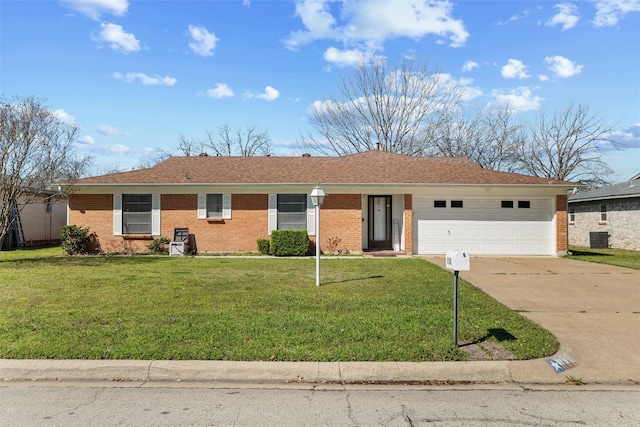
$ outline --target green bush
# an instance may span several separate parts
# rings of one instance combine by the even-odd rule
[[[153,240],[153,241],[148,247],[151,251],[161,253],[168,253],[168,249],[165,245],[169,244],[170,242],[169,238],[163,236],[161,237]]]
[[[307,230],[273,230],[271,236],[271,253],[276,256],[303,256],[308,253],[309,243]]]
[[[259,253],[265,255],[269,255],[271,252],[270,244],[270,240],[268,239],[262,239],[262,238],[257,240],[257,245]]]
[[[89,228],[83,228],[76,225],[66,225],[61,228],[61,245],[64,251],[69,255],[84,254],[88,252],[90,244],[95,235],[94,233],[89,234]]]

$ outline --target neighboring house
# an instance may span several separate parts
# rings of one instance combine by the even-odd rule
[[[633,179],[613,185],[575,194],[568,199],[569,218],[569,241],[571,245],[596,248],[616,248],[640,251],[640,174]]]
[[[15,222],[10,228],[9,232],[1,246],[2,250],[6,250],[43,245],[60,243],[60,235],[61,227],[66,225],[67,215],[67,198],[59,196],[52,192],[46,192],[34,196],[30,196],[28,203],[22,201],[18,203],[20,211],[19,216],[19,223]]]
[[[340,157],[271,157],[173,157],[151,168],[82,179],[73,184],[75,191],[70,197],[68,223],[90,228],[104,251],[144,251],[152,238],[163,236],[172,238],[175,228],[188,227],[192,245],[200,252],[257,252],[257,238],[267,238],[274,229],[307,229],[311,241],[315,240],[315,217],[309,194],[318,183],[327,195],[320,211],[321,249],[326,250],[328,239],[339,240],[338,249],[358,253],[368,250],[392,250],[415,254],[443,254],[450,250],[466,251],[471,255],[558,255],[567,252],[566,194],[575,184],[509,173],[486,170],[464,158],[417,158],[377,150]]]

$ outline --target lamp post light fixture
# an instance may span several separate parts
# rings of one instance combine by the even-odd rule
[[[313,190],[310,195],[312,203],[315,208],[315,228],[316,240],[315,244],[316,248],[316,286],[320,286],[320,207],[323,203],[326,195],[322,189],[318,184]]]

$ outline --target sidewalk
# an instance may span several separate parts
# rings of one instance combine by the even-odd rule
[[[460,273],[461,277],[477,286],[511,308],[521,310],[523,314],[554,333],[562,345],[557,355],[568,355],[577,365],[557,375],[545,359],[516,361],[430,362],[417,363],[399,362],[267,362],[80,360],[0,360],[0,380],[123,381],[189,381],[263,383],[383,383],[394,382],[435,384],[484,383],[563,384],[569,375],[588,384],[640,384],[640,271],[558,258],[471,258],[471,271]],[[429,261],[444,266],[444,257],[432,257]]]

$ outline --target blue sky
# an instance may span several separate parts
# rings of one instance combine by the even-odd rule
[[[295,155],[296,140],[311,129],[307,113],[312,103],[337,93],[340,74],[349,72],[360,58],[374,54],[396,62],[407,56],[431,64],[468,87],[476,106],[497,105],[506,102],[524,115],[564,108],[570,103],[587,103],[591,110],[617,126],[612,137],[624,145],[620,150],[606,150],[605,158],[615,171],[614,181],[626,180],[640,171],[640,0],[535,1],[297,0],[211,0],[189,1],[149,0],[51,0],[47,1],[1,0],[0,5],[0,91],[7,97],[44,97],[48,106],[81,127],[76,150],[94,157],[96,171],[131,168],[151,158],[156,147],[169,151],[175,147],[180,133],[197,139],[225,124],[240,128],[251,124],[269,132],[277,155]]]

